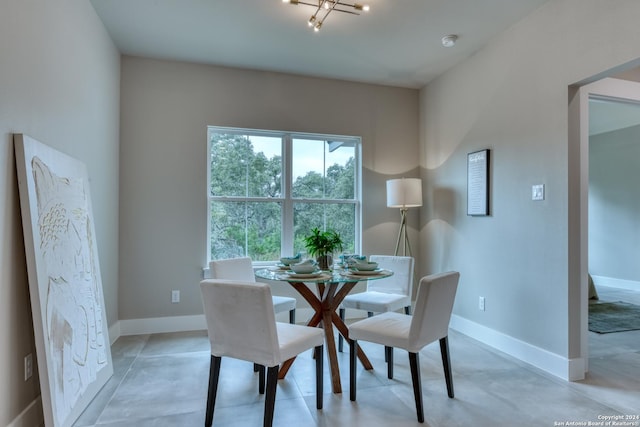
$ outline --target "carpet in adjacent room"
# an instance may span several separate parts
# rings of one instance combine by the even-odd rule
[[[601,334],[634,330],[640,330],[640,306],[619,301],[617,302],[602,302],[589,304],[589,330]]]

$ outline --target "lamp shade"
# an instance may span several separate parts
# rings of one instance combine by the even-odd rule
[[[386,181],[387,195],[387,207],[400,208],[417,207],[422,206],[422,183],[420,178],[402,178],[400,179],[394,179]]]

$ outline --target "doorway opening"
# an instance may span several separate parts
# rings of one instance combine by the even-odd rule
[[[569,196],[570,258],[569,290],[570,298],[570,332],[569,343],[580,351],[573,354],[584,363],[583,379],[588,369],[589,356],[593,356],[590,351],[588,322],[589,306],[589,295],[588,278],[590,273],[595,277],[596,289],[598,284],[620,287],[621,282],[604,281],[614,259],[607,254],[596,250],[590,254],[591,246],[600,249],[598,240],[611,235],[611,224],[592,229],[590,234],[590,209],[594,209],[594,213],[602,214],[598,210],[613,202],[607,199],[611,194],[605,194],[604,200],[590,199],[590,166],[594,166],[590,159],[590,139],[592,135],[610,132],[610,136],[615,134],[615,125],[621,129],[640,126],[640,113],[634,117],[637,123],[621,123],[622,116],[619,112],[608,117],[598,117],[605,110],[613,110],[632,106],[640,112],[640,70],[625,71],[626,76],[638,76],[638,78],[605,78],[575,86],[570,94],[569,111],[569,147],[570,151],[569,172],[570,185],[580,189],[574,196]],[[594,176],[603,176],[601,171],[594,169]],[[574,372],[574,379],[580,379],[580,372]],[[629,242],[634,246],[637,252],[637,242]],[[608,298],[616,297],[614,293],[606,296]],[[598,147],[606,150],[614,147]],[[640,274],[636,274],[637,279],[640,283]],[[593,130],[600,125],[600,130]]]

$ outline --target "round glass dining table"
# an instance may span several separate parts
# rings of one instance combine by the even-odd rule
[[[348,328],[336,312],[343,300],[358,282],[362,281],[383,279],[394,274],[389,270],[380,270],[372,272],[357,272],[339,269],[312,274],[296,274],[278,267],[271,267],[255,271],[256,277],[262,279],[288,282],[309,304],[315,313],[308,322],[307,326],[316,327],[320,325],[324,328],[327,353],[331,375],[332,391],[337,394],[342,392],[333,325],[347,341],[349,338]],[[295,359],[284,361],[279,371],[278,378],[283,380]],[[358,357],[366,369],[371,370],[372,366],[365,353],[358,346]],[[310,284],[315,286],[315,291],[311,288]]]

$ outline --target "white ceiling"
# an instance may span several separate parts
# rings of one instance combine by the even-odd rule
[[[334,12],[326,20],[320,32],[315,33],[307,27],[307,21],[315,9],[309,6],[284,4],[281,0],[90,0],[122,54],[288,73],[412,88],[418,88],[483,47],[486,43],[548,0],[358,0],[371,6],[371,10],[359,16]],[[448,34],[458,34],[459,40],[454,48],[442,48],[441,38]]]
[[[590,98],[589,103],[589,135],[592,136],[603,133],[639,125],[640,123],[640,103],[613,99]]]

